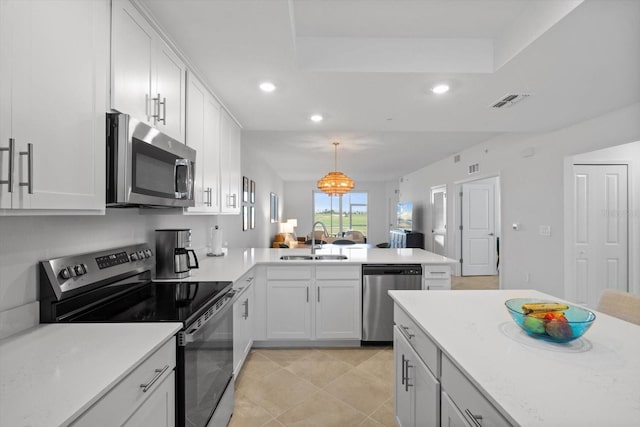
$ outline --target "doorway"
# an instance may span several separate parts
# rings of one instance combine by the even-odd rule
[[[431,207],[431,252],[441,255],[446,256],[447,227],[446,222],[447,215],[446,208],[446,186],[431,187],[430,203]]]
[[[461,182],[457,186],[458,195],[456,212],[458,243],[456,253],[459,257],[460,262],[457,271],[462,277],[477,276],[490,276],[484,280],[493,280],[497,284],[499,280],[500,263],[499,248],[501,223],[500,218],[500,185],[499,176]]]
[[[574,203],[573,210],[573,275],[572,286],[575,292],[575,301],[593,308],[597,306],[602,291],[607,288],[618,289],[624,291],[629,291],[628,250],[628,164],[573,164]]]

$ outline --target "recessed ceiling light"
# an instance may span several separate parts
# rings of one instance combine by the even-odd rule
[[[443,94],[449,91],[449,86],[445,84],[439,84],[431,88],[431,91],[436,94]]]
[[[310,115],[310,120],[314,122],[319,122],[323,120],[323,116],[319,114],[315,114],[311,116]]]
[[[273,92],[276,88],[276,86],[271,82],[264,82],[259,85],[259,87],[260,89],[265,92]]]

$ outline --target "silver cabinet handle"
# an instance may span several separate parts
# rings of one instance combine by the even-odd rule
[[[212,205],[212,189],[213,188],[209,187],[205,190],[205,192],[207,195],[207,200],[206,205],[211,207]]]
[[[487,235],[491,236],[494,236],[494,233],[490,233]]]
[[[413,385],[411,384],[409,384],[409,368],[413,368],[415,366],[411,366],[409,363],[409,359],[405,359],[406,367],[406,377],[404,385],[405,385],[405,392],[407,392],[409,391],[409,387],[413,387]]]
[[[403,334],[404,335],[410,340],[415,337],[415,335],[409,332],[410,328],[402,325],[399,325]]]
[[[159,107],[160,99],[160,95],[158,92],[157,97],[153,98],[152,97],[153,105],[153,114],[150,116],[154,119],[154,123],[155,123],[160,120],[160,105]]]
[[[237,193],[236,195],[235,193],[231,195],[232,200],[233,198],[233,203],[231,207],[236,208],[237,206],[236,207]]]
[[[15,139],[9,137],[9,143],[8,147],[0,147],[0,152],[7,151],[9,156],[8,161],[8,180],[0,180],[0,184],[7,184],[9,193],[13,192],[13,186],[14,164]]]
[[[165,126],[166,124],[166,97],[163,97],[163,101],[162,102],[158,101],[159,105],[162,105],[163,113],[162,118],[159,118],[158,121],[161,121]],[[158,93],[158,97],[160,96]]]
[[[155,369],[155,371],[156,375],[146,384],[140,384],[140,387],[143,388],[142,392],[147,392],[160,377],[169,369],[169,365],[165,365],[162,369]]]
[[[482,421],[483,417],[481,415],[477,415],[473,414],[468,408],[466,410],[465,408],[465,413],[471,420],[476,427],[482,427]]]
[[[26,186],[29,194],[33,194],[33,144],[28,142],[27,147],[27,151],[23,151],[19,152],[19,156],[27,156],[27,163],[28,173],[27,182],[19,182],[19,186]]]
[[[243,305],[245,309],[245,311],[242,316],[244,319],[248,319],[249,311],[249,304],[248,297],[243,303]]]
[[[401,362],[402,363],[401,370],[401,384],[404,385],[405,383],[405,357],[403,353],[401,356],[402,357]]]
[[[227,207],[237,208],[236,207],[236,195],[235,193],[233,194],[227,194]]]
[[[307,285],[306,290],[306,300],[308,304],[309,301],[309,288]]]
[[[317,302],[320,302],[320,287],[318,287],[317,290]]]

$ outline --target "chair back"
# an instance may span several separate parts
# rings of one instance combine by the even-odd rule
[[[615,289],[605,289],[602,294],[599,302],[597,310],[607,314],[635,324],[640,325],[640,296]]]

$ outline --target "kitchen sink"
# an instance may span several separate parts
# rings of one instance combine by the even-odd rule
[[[345,260],[349,258],[345,255],[329,254],[327,255],[316,255],[315,258],[317,260]]]
[[[313,260],[314,258],[313,256],[309,255],[285,255],[280,257],[281,260]]]

